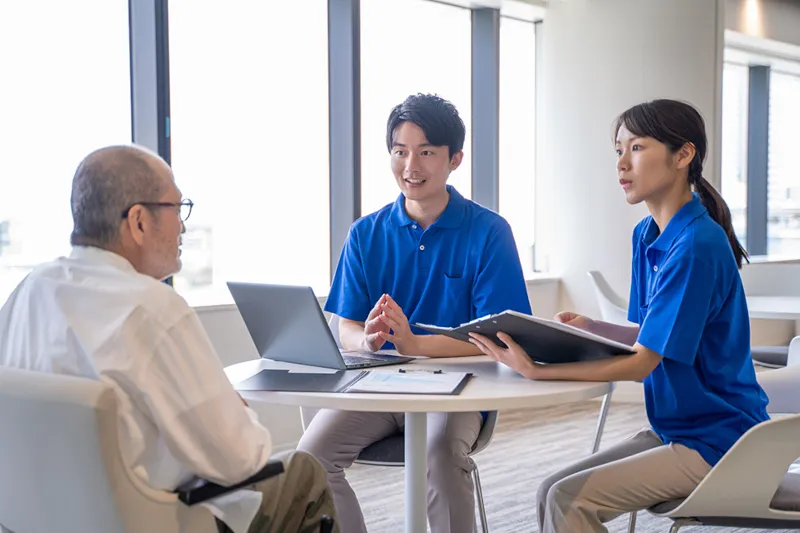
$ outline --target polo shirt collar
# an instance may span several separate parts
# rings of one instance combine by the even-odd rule
[[[697,194],[693,192],[693,199],[680,208],[678,212],[674,215],[663,232],[659,234],[659,228],[652,217],[642,235],[643,242],[650,248],[665,252],[669,250],[677,238],[690,223],[703,215],[707,214],[707,210],[700,200]]]
[[[447,190],[449,193],[449,201],[444,211],[431,227],[446,228],[457,228],[461,226],[466,208],[467,201],[452,185],[447,185]],[[415,223],[408,215],[404,207],[405,201],[405,196],[401,192],[391,209],[389,219],[393,225],[400,227],[408,226]]]

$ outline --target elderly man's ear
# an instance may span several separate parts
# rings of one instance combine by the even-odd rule
[[[131,208],[128,216],[125,221],[135,242],[140,245],[142,244],[144,236],[144,225],[143,214],[144,208],[138,205]]]

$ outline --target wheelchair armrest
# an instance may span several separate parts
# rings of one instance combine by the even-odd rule
[[[178,499],[186,505],[191,506],[240,489],[280,474],[284,472],[284,464],[280,461],[269,461],[261,470],[249,478],[243,481],[227,487],[214,483],[210,481],[202,480],[198,483],[191,486],[177,491]]]

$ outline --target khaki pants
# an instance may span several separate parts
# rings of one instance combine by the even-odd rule
[[[321,465],[310,455],[300,452],[289,452],[275,457],[284,462],[285,470],[283,474],[267,479],[249,488],[260,491],[263,495],[261,506],[249,528],[249,533],[318,533],[323,515],[336,519],[332,493],[327,483],[326,474]],[[229,533],[230,529],[218,520],[218,530],[222,533]],[[333,532],[338,533],[343,531],[336,520]]]
[[[537,496],[537,505],[539,526],[541,533],[583,533],[608,531],[602,524],[628,512],[645,509],[657,503],[687,497],[709,472],[711,468],[698,452],[679,444],[665,445],[652,430],[647,429],[608,449],[597,453],[548,477],[540,486]]]
[[[473,531],[475,522],[473,485],[468,455],[480,431],[483,417],[477,413],[429,413],[427,417],[428,503],[428,518],[432,533],[468,533]],[[314,418],[301,439],[297,448],[315,456],[327,471],[337,510],[337,520],[345,533],[366,533],[364,518],[355,494],[345,477],[344,470],[350,466],[364,448],[377,441],[403,430],[405,418],[403,413],[380,413],[321,410]],[[403,494],[397,494],[398,503],[402,502]]]

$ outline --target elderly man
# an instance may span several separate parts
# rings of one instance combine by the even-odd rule
[[[176,292],[159,281],[181,269],[180,246],[183,222],[191,213],[192,201],[182,199],[169,167],[159,156],[139,147],[117,146],[97,150],[83,159],[74,176],[71,202],[74,225],[71,254],[39,267],[19,285],[0,311],[0,365],[98,379],[111,385],[118,395],[120,415],[119,433],[123,456],[130,468],[153,488],[170,491],[198,477],[228,486],[249,478],[265,466],[271,454],[270,435],[232,389],[197,315]],[[324,470],[310,455],[300,452],[284,457],[286,473],[209,503],[221,532],[244,533],[318,531],[322,515],[334,516],[333,501]]]

